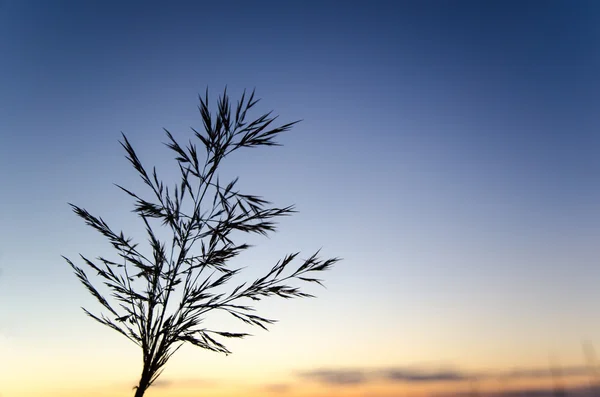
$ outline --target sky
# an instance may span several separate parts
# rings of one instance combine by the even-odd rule
[[[551,365],[562,368],[564,386],[584,396],[591,379],[581,342],[588,341],[590,351],[600,342],[599,282],[600,225],[600,5],[593,1],[472,1],[278,2],[32,1],[0,0],[0,396],[11,397],[88,395],[98,397],[131,395],[141,370],[141,351],[125,338],[87,318],[80,308],[99,309],[61,257],[110,255],[110,246],[72,213],[67,203],[80,205],[118,229],[135,231],[139,226],[128,197],[112,185],[141,186],[118,141],[124,132],[142,160],[167,175],[175,164],[165,145],[164,127],[184,143],[193,136],[189,127],[202,128],[197,95],[208,89],[212,104],[226,86],[233,100],[254,87],[260,100],[258,112],[274,111],[282,122],[303,121],[280,137],[281,147],[250,149],[228,159],[224,173],[240,176],[240,188],[281,205],[295,204],[299,213],[280,222],[277,234],[251,241],[257,245],[240,258],[248,266],[248,280],[263,273],[287,253],[301,251],[305,258],[321,247],[322,256],[344,258],[325,277],[326,288],[305,286],[317,299],[264,301],[257,306],[260,313],[280,320],[267,331],[246,328],[228,318],[215,319],[221,326],[250,332],[255,336],[228,344],[234,354],[225,356],[191,347],[182,348],[147,396],[206,396],[375,397],[464,395],[473,389],[486,392],[552,388]]]

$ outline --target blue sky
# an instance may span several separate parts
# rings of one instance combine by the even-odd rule
[[[289,371],[336,364],[356,357],[357,364],[389,365],[441,361],[476,369],[543,362],[553,348],[566,361],[581,360],[579,341],[600,334],[596,304],[600,226],[600,128],[600,8],[594,1],[560,2],[342,2],[202,3],[30,1],[0,1],[0,171],[0,331],[15,356],[40,346],[84,347],[89,334],[108,347],[118,338],[85,318],[78,306],[91,302],[59,255],[100,255],[108,246],[71,213],[66,202],[75,202],[120,228],[135,230],[136,219],[129,213],[129,200],[111,184],[140,186],[117,141],[123,131],[145,161],[169,172],[163,127],[184,141],[191,136],[189,127],[201,128],[197,96],[208,87],[214,100],[226,85],[233,98],[255,86],[264,111],[274,109],[283,121],[304,120],[280,139],[284,147],[253,150],[231,159],[226,172],[241,175],[240,185],[281,205],[296,203],[300,213],[282,222],[280,232],[249,253],[246,260],[266,267],[291,250],[309,253],[323,246],[323,254],[345,258],[327,277],[328,290],[317,290],[318,301],[265,303],[265,311],[282,320],[277,333],[246,341],[247,349],[268,347],[270,336],[286,347],[291,339],[319,345],[321,352],[313,357],[292,346],[281,357],[306,354]]]

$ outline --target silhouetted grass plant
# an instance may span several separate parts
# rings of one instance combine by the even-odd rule
[[[236,189],[237,178],[224,185],[219,179],[218,170],[224,159],[238,149],[277,145],[275,139],[280,133],[290,130],[297,122],[273,126],[275,119],[270,112],[247,122],[247,114],[258,102],[253,91],[248,97],[244,91],[233,113],[226,90],[218,99],[216,116],[209,111],[208,89],[205,98],[200,97],[199,107],[205,132],[193,130],[201,148],[191,141],[187,146],[181,146],[167,129],[168,142],[164,144],[173,152],[180,172],[180,178],[170,187],[158,178],[155,167],[150,171],[144,167],[126,136],[120,142],[126,152],[126,157],[149,189],[150,200],[121,186],[116,185],[135,200],[134,211],[143,222],[152,254],[145,254],[131,238],[116,232],[102,219],[71,203],[73,211],[89,225],[107,238],[120,257],[119,261],[112,261],[102,256],[93,261],[80,254],[82,262],[97,275],[110,292],[110,301],[92,284],[86,272],[65,257],[80,281],[106,310],[98,316],[83,308],[87,315],[123,335],[141,348],[143,355],[143,368],[135,393],[135,397],[141,397],[159,376],[170,358],[185,343],[221,353],[230,353],[222,338],[243,338],[247,333],[210,330],[201,326],[203,320],[210,311],[226,312],[245,323],[265,329],[275,321],[256,314],[249,302],[272,296],[289,298],[313,296],[287,284],[293,280],[322,284],[314,275],[330,268],[339,258],[320,259],[317,252],[288,272],[298,253],[288,255],[278,262],[263,276],[251,282],[244,282],[223,292],[219,288],[230,282],[242,270],[229,268],[228,262],[250,247],[247,243],[234,243],[231,238],[232,231],[265,235],[276,230],[275,219],[295,212],[292,206],[279,208],[258,196],[243,194]],[[169,232],[170,240],[161,240],[155,231],[157,219]]]

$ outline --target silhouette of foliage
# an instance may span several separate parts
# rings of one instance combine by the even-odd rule
[[[245,90],[233,113],[226,89],[218,99],[216,115],[211,115],[207,90],[204,98],[200,97],[199,108],[205,132],[192,129],[201,147],[191,141],[185,146],[180,145],[169,131],[165,130],[168,140],[165,144],[175,155],[181,177],[170,187],[158,178],[156,168],[150,170],[143,165],[130,142],[124,134],[121,143],[126,152],[126,157],[149,189],[150,199],[116,185],[135,200],[134,211],[144,224],[151,252],[147,254],[122,232],[115,232],[102,218],[94,216],[83,208],[70,204],[75,214],[108,239],[120,258],[117,262],[99,256],[94,262],[80,254],[81,261],[100,278],[110,292],[110,302],[91,282],[86,272],[65,257],[78,279],[105,309],[104,313],[97,315],[83,309],[88,316],[118,332],[140,347],[143,353],[143,370],[134,396],[141,397],[159,376],[170,358],[185,343],[221,353],[230,353],[223,340],[229,338],[243,338],[249,334],[206,329],[200,325],[210,311],[226,312],[245,323],[265,329],[275,321],[256,314],[249,302],[272,296],[289,298],[313,296],[287,284],[295,279],[311,283],[323,284],[314,275],[332,267],[339,258],[321,260],[317,252],[289,271],[298,253],[289,254],[279,261],[263,276],[252,282],[244,282],[224,292],[219,288],[230,282],[242,270],[229,268],[228,262],[250,247],[247,243],[236,244],[231,238],[233,231],[265,235],[276,230],[275,219],[295,212],[292,206],[279,208],[260,197],[242,193],[236,189],[237,178],[224,185],[219,179],[218,170],[223,160],[233,152],[244,147],[274,146],[277,135],[291,129],[297,122],[274,126],[275,117],[269,112],[251,121],[246,120],[248,113],[258,102],[253,92],[247,97]],[[158,222],[167,230],[171,240],[162,241],[155,231]]]

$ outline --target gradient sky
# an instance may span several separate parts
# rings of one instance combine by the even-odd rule
[[[67,201],[84,207],[118,229],[135,230],[137,221],[130,211],[130,200],[111,184],[140,186],[117,140],[125,132],[143,161],[166,171],[174,164],[165,146],[163,127],[185,142],[191,135],[190,127],[201,128],[197,96],[208,87],[214,99],[226,85],[233,98],[255,86],[264,112],[273,109],[283,121],[304,120],[279,140],[284,147],[251,150],[231,158],[226,171],[240,176],[241,187],[281,205],[296,203],[299,213],[281,222],[278,234],[261,241],[241,259],[252,266],[248,277],[260,274],[288,252],[300,250],[307,256],[322,246],[324,255],[345,258],[326,278],[327,289],[308,287],[319,299],[263,302],[262,313],[280,320],[268,333],[253,329],[254,337],[229,344],[235,353],[227,357],[189,347],[176,354],[150,397],[285,395],[294,397],[359,396],[385,397],[468,390],[470,377],[486,373],[481,387],[498,388],[497,377],[517,368],[508,387],[546,387],[549,355],[571,372],[574,384],[585,375],[581,340],[600,343],[600,265],[600,4],[593,1],[557,1],[271,2],[28,1],[0,0],[0,394],[4,397],[55,396],[129,396],[141,369],[141,354],[131,342],[86,317],[79,307],[97,308],[60,256],[110,254],[108,243],[71,213]],[[225,327],[248,330],[228,319],[219,319]]]

